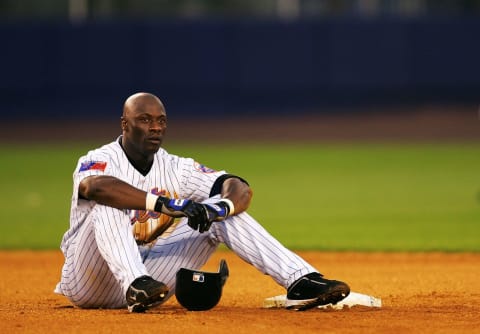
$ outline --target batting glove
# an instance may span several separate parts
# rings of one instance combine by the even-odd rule
[[[205,206],[207,213],[207,219],[210,221],[221,221],[225,220],[228,216],[230,212],[230,208],[228,204],[222,201],[220,201],[220,202],[208,204],[202,204]]]
[[[224,202],[219,202],[215,203],[207,204],[202,204],[196,203],[202,207],[197,214],[190,216],[187,224],[195,230],[197,230],[201,233],[208,231],[212,223],[216,221],[217,222],[225,220],[229,214],[230,208],[228,204]]]
[[[156,201],[154,208],[154,211],[161,212],[176,218],[181,217],[187,217],[190,215],[198,215],[201,213],[197,203],[191,200],[185,199],[170,199],[165,197],[159,196]]]
[[[200,203],[187,199],[170,199],[160,196],[155,196],[154,211],[161,212],[173,217],[188,217],[188,224],[192,229],[197,230],[201,233],[208,231],[214,221],[222,221],[226,219],[233,209],[233,204],[228,200],[224,200],[214,203]],[[147,198],[147,210],[150,206],[149,201]],[[153,197],[153,195],[149,195],[146,197]]]
[[[154,211],[161,212],[174,217],[187,217],[188,221],[188,224],[192,229],[197,230],[201,233],[208,231],[215,216],[213,212],[209,214],[209,211],[205,205],[188,199],[170,199],[163,197],[159,197],[156,201]]]

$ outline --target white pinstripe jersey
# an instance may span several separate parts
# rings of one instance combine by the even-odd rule
[[[115,177],[139,189],[173,198],[186,198],[198,201],[202,201],[209,197],[211,188],[217,178],[227,172],[223,171],[215,171],[204,166],[190,158],[185,158],[170,154],[162,148],[155,154],[153,164],[148,174],[144,176],[131,165],[118,140],[91,151],[80,158],[73,174],[74,184],[70,216],[70,227],[63,237],[60,249],[65,252],[74,240],[79,228],[89,214],[96,202],[78,198],[78,188],[81,180],[88,176],[95,175],[107,175]],[[127,210],[132,217],[135,213]]]

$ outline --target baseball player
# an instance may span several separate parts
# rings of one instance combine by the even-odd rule
[[[125,101],[121,123],[122,134],[114,141],[89,152],[80,158],[73,174],[73,193],[71,201],[70,226],[60,243],[65,259],[60,280],[54,292],[64,295],[75,305],[82,308],[127,308],[131,312],[142,312],[167,300],[175,291],[175,275],[182,268],[201,269],[221,242],[243,259],[287,289],[286,308],[303,310],[330,303],[334,304],[347,296],[350,290],[346,283],[326,279],[313,267],[297,255],[284,247],[246,212],[253,194],[246,180],[226,172],[213,170],[192,159],[169,154],[161,145],[167,126],[167,115],[162,102],[154,95],[147,93],[136,93]]]

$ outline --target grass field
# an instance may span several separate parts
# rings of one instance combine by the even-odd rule
[[[276,145],[261,144],[253,146],[195,146],[169,145],[168,150],[181,156],[191,156],[210,167],[217,169],[224,168],[247,179],[254,190],[254,198],[249,212],[261,222],[268,230],[288,247],[298,249],[381,251],[480,251],[480,144],[344,144]],[[0,146],[0,162],[2,167],[0,204],[3,217],[0,224],[0,249],[43,249],[58,248],[63,232],[67,229],[72,185],[71,176],[78,157],[97,144],[86,146],[64,144],[53,146]]]

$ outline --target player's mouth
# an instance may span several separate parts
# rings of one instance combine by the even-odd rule
[[[147,140],[148,142],[158,145],[160,145],[162,141],[162,138],[160,137],[148,137]]]

